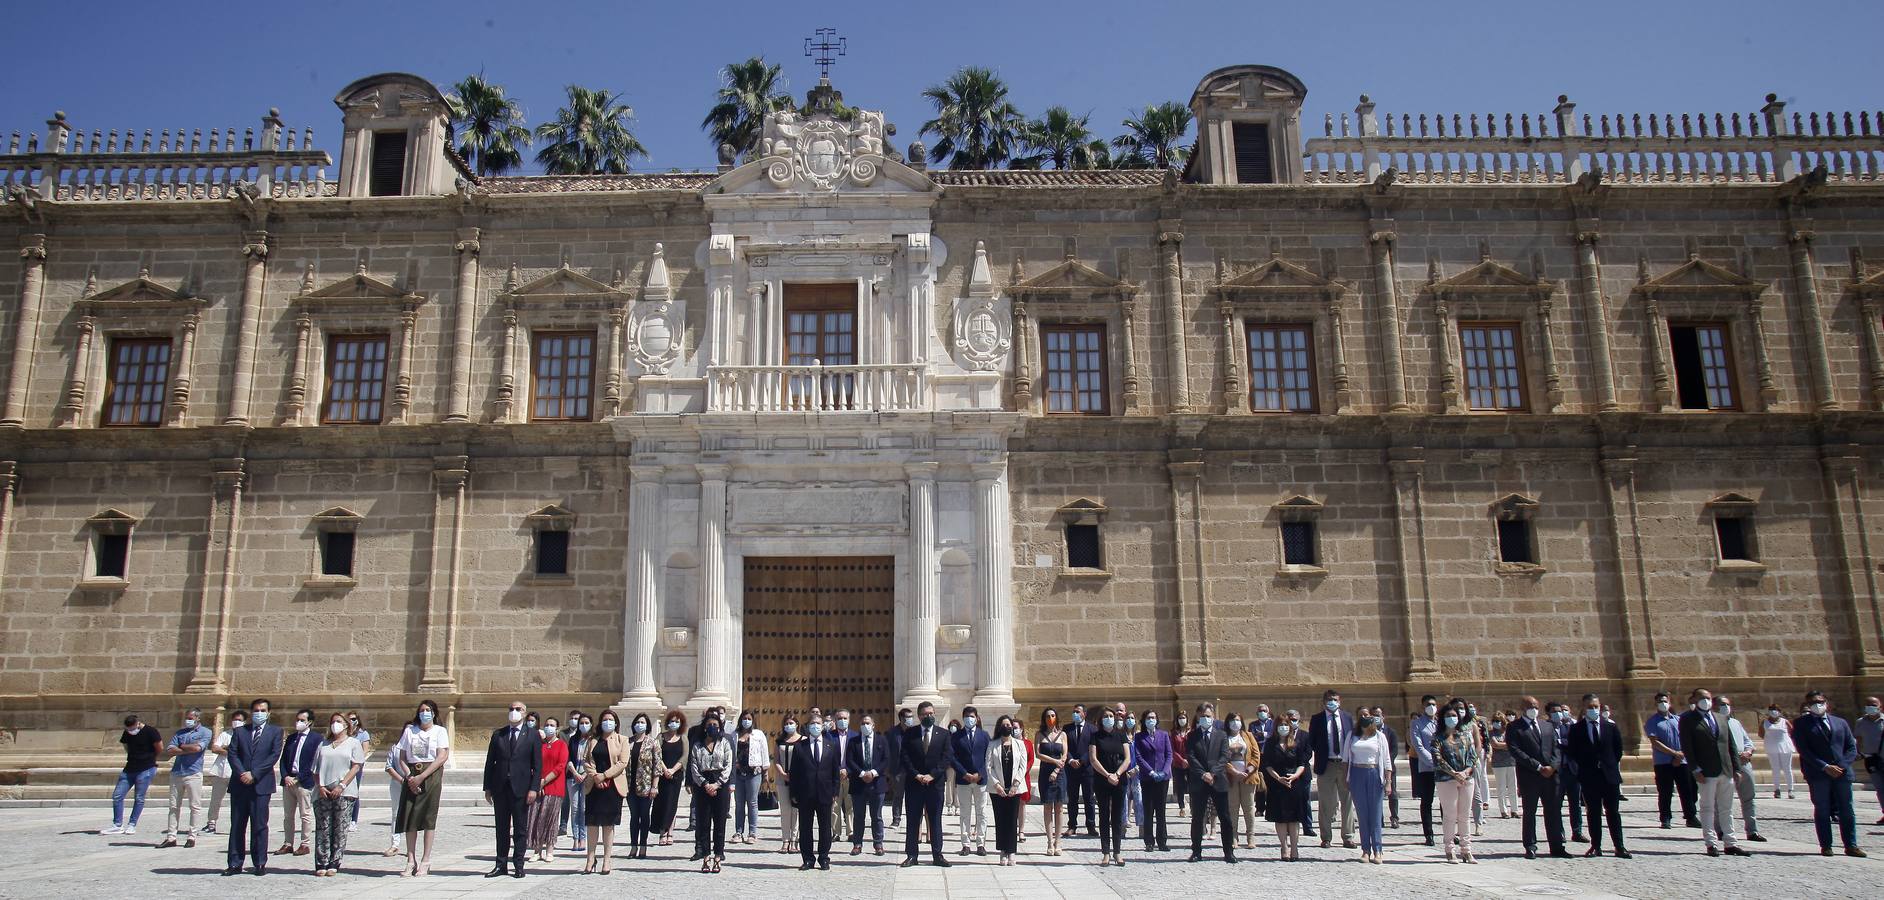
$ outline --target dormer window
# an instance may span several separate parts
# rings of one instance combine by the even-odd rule
[[[1232,127],[1232,138],[1237,184],[1267,184],[1276,182],[1272,158],[1268,124],[1255,122],[1233,122]]]
[[[405,130],[372,131],[369,179],[369,196],[400,196],[405,194],[405,182],[408,136]]]

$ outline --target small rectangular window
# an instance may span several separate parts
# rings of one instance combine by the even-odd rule
[[[595,351],[595,334],[586,332],[569,333],[539,333],[534,336],[533,361],[533,396],[532,419],[539,421],[587,421],[590,417]]]
[[[535,572],[539,575],[563,575],[568,573],[568,555],[570,535],[569,531],[542,530],[536,532],[536,559]]]
[[[1251,410],[1261,412],[1313,412],[1317,410],[1311,329],[1304,325],[1253,325],[1248,330]]]
[[[1311,521],[1286,521],[1281,524],[1281,535],[1283,546],[1283,561],[1285,565],[1300,566],[1319,566],[1316,544],[1316,534],[1315,523]]]
[[[103,424],[107,426],[158,426],[162,423],[170,376],[171,342],[168,338],[130,338],[113,340]]]
[[[347,531],[328,531],[320,533],[321,574],[325,576],[353,577],[354,567],[355,533]]]
[[[1075,414],[1104,415],[1109,413],[1107,374],[1105,356],[1105,326],[1095,325],[1052,325],[1043,327],[1042,333],[1046,412],[1054,414]]]
[[[1684,409],[1709,410],[1730,410],[1739,408],[1735,391],[1731,347],[1727,326],[1723,323],[1670,324],[1670,351],[1674,368],[1679,406]]]
[[[1232,138],[1234,150],[1237,183],[1250,184],[1266,184],[1275,182],[1268,125],[1264,123],[1250,123],[1241,122],[1232,124]]]
[[[1504,411],[1521,411],[1526,409],[1520,337],[1516,323],[1460,323],[1459,334],[1463,357],[1469,408],[1475,410]]]
[[[1748,519],[1736,517],[1718,517],[1714,520],[1720,559],[1724,561],[1754,561]]]
[[[1497,527],[1500,561],[1505,563],[1526,564],[1536,564],[1537,560],[1533,542],[1532,523],[1527,519],[1498,520]]]
[[[1066,529],[1067,567],[1079,569],[1103,569],[1099,530],[1097,524],[1067,524]]]
[[[408,136],[404,130],[371,132],[371,155],[369,175],[369,196],[399,196],[405,194],[404,185]]]
[[[126,577],[128,554],[129,534],[101,534],[94,535],[94,577],[122,579]]]

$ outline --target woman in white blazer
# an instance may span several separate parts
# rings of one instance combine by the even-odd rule
[[[1010,866],[1018,849],[1019,813],[1027,791],[1028,773],[1031,760],[1024,740],[1010,716],[1002,716],[997,720],[993,739],[988,746],[985,769],[993,810],[997,848],[1000,855],[999,865]]]

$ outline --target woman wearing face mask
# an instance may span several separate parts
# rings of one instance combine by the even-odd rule
[[[1098,803],[1099,832],[1101,856],[1100,865],[1123,866],[1121,851],[1125,773],[1132,767],[1133,756],[1124,725],[1110,709],[1103,712],[1090,744],[1088,764],[1093,772],[1093,784]]]
[[[1277,721],[1274,736],[1262,751],[1262,768],[1267,794],[1264,817],[1274,824],[1279,843],[1279,859],[1284,861],[1298,860],[1299,841],[1310,810],[1310,787],[1307,772],[1312,760],[1311,749],[1295,724],[1285,717]]]
[[[1466,863],[1475,863],[1471,850],[1471,834],[1466,825],[1473,799],[1473,778],[1482,757],[1475,730],[1466,719],[1467,709],[1465,703],[1456,701],[1446,708],[1436,731],[1434,748],[1435,790],[1440,807],[1447,863],[1456,863],[1455,847]]]
[[[1774,798],[1778,800],[1783,784],[1787,799],[1796,799],[1793,760],[1796,749],[1791,734],[1791,723],[1784,715],[1779,704],[1771,704],[1760,726],[1760,733],[1764,741]]]
[[[1229,761],[1228,772],[1230,783],[1226,798],[1230,805],[1232,819],[1240,821],[1243,849],[1254,849],[1253,833],[1255,818],[1255,795],[1262,787],[1262,775],[1260,765],[1260,748],[1254,736],[1248,733],[1242,715],[1232,712],[1225,718],[1225,727],[1229,737]]]
[[[744,711],[738,719],[735,758],[734,788],[736,809],[734,839],[736,843],[752,844],[757,842],[758,801],[760,789],[771,754],[766,735],[763,731],[754,727],[752,714]]]
[[[1000,866],[1011,866],[1018,849],[1019,827],[1018,810],[1023,802],[1028,764],[1028,752],[1023,738],[1017,733],[1012,719],[1004,714],[996,721],[993,737],[989,742],[983,770],[987,778]]]
[[[1519,818],[1520,809],[1517,791],[1517,764],[1515,756],[1511,753],[1507,740],[1509,725],[1517,718],[1513,711],[1506,711],[1495,716],[1488,735],[1490,750],[1490,765],[1498,798],[1499,818]]]
[[[1370,714],[1359,719],[1344,743],[1343,757],[1347,762],[1347,778],[1358,821],[1362,861],[1379,864],[1383,850],[1383,803],[1386,786],[1393,780],[1393,758],[1392,747],[1382,729],[1382,720]]]
[[[571,734],[565,743],[568,760],[565,766],[566,786],[569,796],[569,829],[572,839],[572,851],[586,854],[587,840],[586,811],[586,788],[590,754],[595,738],[593,720],[577,711],[571,714]]]
[[[1181,784],[1185,782],[1188,765],[1187,743],[1190,727],[1189,716],[1180,710],[1173,719],[1170,735],[1172,746],[1172,764],[1173,778]],[[1188,791],[1181,789],[1175,792],[1177,810],[1180,815],[1185,813]]]
[[[205,767],[206,778],[211,788],[211,796],[205,833],[216,833],[221,812],[231,776],[227,753],[234,732],[247,726],[247,714],[239,710],[231,714],[229,727],[216,736],[209,748],[211,759]]]
[[[347,714],[335,713],[330,718],[327,740],[317,748],[314,767],[316,775],[314,863],[316,876],[336,875],[345,854],[348,830],[358,799],[356,776],[364,766],[365,752],[357,739],[352,736]]]
[[[1159,720],[1157,711],[1147,709],[1142,714],[1140,729],[1133,737],[1133,748],[1143,792],[1143,815],[1140,821],[1140,835],[1146,851],[1168,851],[1168,832],[1166,820],[1166,803],[1172,775],[1171,762],[1172,753],[1170,735],[1158,728]]]
[[[689,783],[699,791],[699,808],[704,820],[696,827],[704,851],[701,872],[719,873],[725,853],[725,833],[730,804],[731,780],[734,761],[732,742],[722,734],[720,721],[709,718],[704,724],[701,743],[691,749],[687,773]]]
[[[659,846],[669,846],[673,843],[671,831],[675,818],[687,760],[686,717],[679,709],[670,709],[664,719],[663,732],[660,737],[661,764],[660,785],[652,815],[651,831],[661,835]]]
[[[618,714],[610,708],[602,712],[597,723],[599,732],[591,747],[588,764],[585,804],[586,827],[592,833],[585,855],[584,874],[592,873],[598,844],[601,852],[600,874],[611,873],[613,834],[620,823],[623,798],[629,793],[625,776],[629,763],[628,744],[625,736],[621,734]]]
[[[790,773],[792,758],[806,738],[799,732],[800,726],[796,716],[787,714],[782,721],[774,765],[775,789],[780,796],[779,808],[781,823],[781,846],[777,852],[782,853],[796,852],[797,816],[795,804],[790,801]]]
[[[1060,856],[1067,795],[1067,779],[1064,771],[1067,758],[1067,736],[1060,726],[1056,709],[1048,708],[1042,712],[1035,738],[1035,745],[1040,763],[1038,778],[1046,840],[1046,856]]]
[[[405,835],[408,860],[404,875],[420,876],[428,874],[434,844],[438,810],[442,793],[442,771],[450,756],[450,741],[446,728],[437,722],[438,706],[433,700],[421,700],[413,719],[405,729],[393,752],[399,755],[407,773],[403,782],[404,793],[395,821],[396,830]],[[422,833],[424,846],[422,856],[418,848]]]
[[[661,768],[659,739],[651,733],[652,721],[645,713],[639,713],[632,720],[628,746],[629,764],[625,774],[628,792],[627,799],[630,809],[631,840],[629,858],[646,859],[651,832],[652,808],[659,793]]]
[[[530,806],[526,850],[536,852],[538,861],[548,862],[557,834],[558,820],[564,799],[565,770],[568,762],[568,745],[556,738],[560,723],[555,717],[542,720],[539,731],[542,737],[541,781],[537,800]]]

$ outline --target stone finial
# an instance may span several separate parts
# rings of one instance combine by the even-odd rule
[[[1023,259],[1021,253],[1016,253],[1012,263],[1010,274],[1010,281],[1014,284],[1018,284],[1025,280]]]
[[[508,267],[505,284],[505,291],[508,293],[514,293],[520,285],[519,270],[517,265],[514,262]]]
[[[1441,280],[1439,266],[1436,258],[1429,257],[1428,264],[1428,280],[1429,284],[1435,284]]]
[[[97,293],[98,287],[98,282],[95,268],[88,269],[86,282],[82,291],[82,297],[89,297]]]
[[[969,279],[968,288],[971,293],[978,293],[983,292],[992,293],[994,289],[989,262],[984,241],[977,241]]]
[[[1489,241],[1481,239],[1478,247],[1480,262],[1488,262],[1491,258],[1491,252],[1489,246]]]
[[[1649,269],[1648,262],[1644,254],[1638,253],[1637,266],[1638,282],[1644,284],[1650,281]]]
[[[312,261],[306,262],[301,288],[303,294],[312,293],[315,289],[315,265]]]
[[[718,171],[723,172],[731,170],[735,166],[736,150],[731,143],[721,142],[717,148],[717,161]]]
[[[912,140],[907,147],[907,164],[912,168],[918,170],[926,170],[927,162],[926,146],[921,140]]]
[[[660,242],[655,243],[649,267],[645,290],[647,294],[656,295],[664,300],[671,291],[671,283],[669,270],[664,257],[664,245]]]

